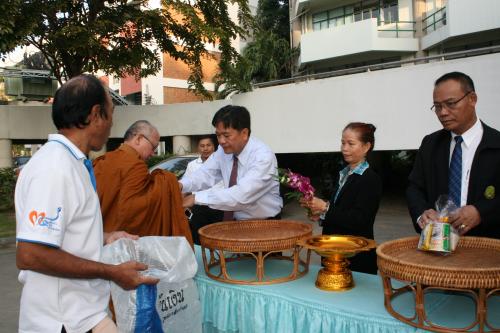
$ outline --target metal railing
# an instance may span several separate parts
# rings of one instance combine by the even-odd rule
[[[127,100],[117,93],[110,88],[108,87],[108,91],[115,105],[128,105],[130,104]]]
[[[402,32],[410,32],[415,33],[416,31],[415,26],[416,22],[414,21],[392,21],[388,22],[384,21],[379,21],[378,24],[379,28],[377,30],[380,32],[396,32],[396,38],[399,38],[399,34]],[[382,24],[383,25],[388,25],[390,24],[395,24],[395,29],[386,29],[380,28]],[[406,25],[404,26],[411,25],[413,29],[401,28],[400,29],[400,25]]]
[[[436,25],[442,22],[442,25],[446,25],[446,7],[443,7],[433,13],[422,19],[422,30],[424,34],[427,34],[429,28],[432,27],[432,31],[436,31]],[[436,17],[439,13],[442,16],[437,19],[436,18]],[[427,22],[427,21],[432,19],[431,23]]]
[[[14,78],[43,78],[55,80],[56,78],[52,75],[50,71],[42,70],[23,69],[13,68],[0,68],[0,76]]]
[[[405,64],[414,64],[416,65],[426,63],[433,60],[440,60],[444,61],[448,58],[454,59],[464,57],[481,55],[491,53],[495,53],[500,52],[500,45],[493,46],[469,50],[445,53],[437,55],[397,61],[383,63],[352,68],[332,71],[321,73],[297,76],[290,78],[265,82],[253,84],[252,88],[261,88],[284,84],[295,83],[311,80],[361,73],[390,68],[399,67]]]

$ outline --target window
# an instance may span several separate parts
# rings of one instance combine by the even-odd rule
[[[322,30],[328,28],[328,12],[324,11],[326,12],[323,12],[316,14],[313,15],[313,29],[314,31],[318,30]]]
[[[398,0],[367,0],[365,1],[360,1],[353,5],[345,6],[313,14],[313,30],[316,31],[334,27],[359,21],[375,18],[380,22],[385,23],[392,23],[398,21]]]

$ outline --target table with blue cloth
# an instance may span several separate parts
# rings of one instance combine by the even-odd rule
[[[300,279],[284,283],[258,286],[222,283],[209,278],[205,273],[201,253],[201,248],[196,246],[196,256],[199,267],[195,278],[198,288],[203,314],[203,332],[208,333],[216,332],[223,333],[250,333],[286,333],[299,332],[330,333],[334,332],[349,333],[383,333],[427,332],[406,324],[394,318],[385,310],[383,288],[380,276],[353,272],[355,288],[344,292],[331,292],[323,291],[315,287],[315,279],[320,266],[311,263],[309,273]],[[466,295],[447,295],[437,292],[429,295],[426,301],[426,309],[429,317],[437,323],[445,323],[452,327],[465,327],[474,314],[473,304]],[[392,304],[403,314],[410,316],[414,313],[415,302],[411,295],[403,295]],[[255,273],[255,262],[249,260],[237,263],[238,278],[251,278]],[[287,268],[290,263],[279,260],[266,260],[266,274],[272,274]],[[490,311],[497,315],[489,315],[489,319],[496,327],[500,327],[500,297],[495,297],[494,304],[489,304]]]

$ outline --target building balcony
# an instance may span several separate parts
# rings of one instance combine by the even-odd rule
[[[496,29],[500,29],[500,1],[496,0],[483,0],[479,2],[473,2],[469,0],[448,0],[446,7],[441,8],[429,14],[422,19],[424,36],[422,38],[422,49],[428,49],[438,44],[446,41],[455,37]]]
[[[378,19],[372,18],[328,29],[310,32],[303,34],[301,38],[301,65],[313,62],[369,52],[383,52],[400,53],[415,52],[419,50],[418,39],[414,37],[414,22],[406,21],[395,22],[388,24],[382,24],[378,25]]]

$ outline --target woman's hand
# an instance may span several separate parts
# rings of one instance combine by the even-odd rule
[[[307,208],[311,211],[309,215],[312,217],[317,216],[316,220],[319,219],[319,215],[323,214],[324,212],[325,214],[328,209],[328,202],[323,200],[316,197],[311,198],[313,199],[307,200],[303,198],[299,200],[300,203],[302,207]]]

